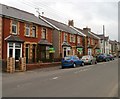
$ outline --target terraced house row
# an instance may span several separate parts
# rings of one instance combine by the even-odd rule
[[[15,62],[15,63],[21,60],[19,59],[25,57],[25,63],[50,62],[48,61],[60,61],[62,57],[64,57],[68,55],[76,55],[80,57],[83,55],[87,55],[88,54],[92,55],[96,55],[99,53],[101,53],[100,48],[100,37],[91,31],[91,29],[87,27],[82,29],[75,27],[74,24],[73,20],[68,20],[68,25],[43,16],[36,17],[34,14],[24,11],[8,6],[0,4],[0,9],[2,9],[2,11],[0,11],[0,59],[1,61],[2,59],[4,66],[6,62],[12,57]]]

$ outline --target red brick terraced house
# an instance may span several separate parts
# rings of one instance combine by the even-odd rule
[[[83,54],[88,55],[93,55],[94,56],[100,53],[100,44],[99,46],[100,38],[99,37],[95,35],[96,34],[92,32],[91,29],[86,27],[87,28],[83,28],[83,30],[79,28],[75,28],[78,30],[82,32],[86,35],[85,40],[84,46],[85,48],[85,52],[84,50],[85,53]]]
[[[18,60],[22,57],[26,57],[26,63],[34,63],[42,60],[49,59],[53,58],[53,51],[51,54],[49,49],[52,48],[52,38],[53,28],[49,25],[43,21],[41,20],[33,14],[20,10],[15,8],[0,4],[0,9],[2,9],[2,11],[0,13],[0,59],[3,61],[7,61],[7,58],[11,57],[15,58],[15,61],[20,61]]]
[[[53,46],[55,49],[54,58],[59,60],[60,59],[66,56],[71,55],[78,55],[79,57],[83,55],[83,44],[84,36],[86,36],[82,33],[78,31],[76,31],[72,28],[71,27],[71,26],[65,24],[54,20],[49,18],[43,17],[41,17],[41,19],[48,23],[50,25],[54,27],[53,35],[52,39],[53,37]]]

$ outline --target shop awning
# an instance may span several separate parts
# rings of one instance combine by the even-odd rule
[[[16,42],[23,43],[25,41],[23,40],[18,36],[16,35],[10,35],[4,39],[8,42]]]
[[[78,53],[79,52],[82,52],[83,50],[83,48],[77,48]]]
[[[52,47],[49,48],[49,53],[55,53],[55,49]]]
[[[96,49],[96,52],[100,53],[102,51],[100,49]]]
[[[38,43],[39,45],[52,46],[52,43],[51,43],[44,39],[41,39]]]

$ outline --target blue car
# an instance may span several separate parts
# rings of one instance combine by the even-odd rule
[[[84,61],[80,60],[77,56],[67,56],[63,58],[61,63],[62,67],[62,68],[69,67],[74,67],[74,68],[79,65],[80,67],[80,65],[83,66],[84,66]]]
[[[97,61],[100,62],[104,62],[105,61],[106,62],[110,60],[110,58],[105,54],[101,54],[97,56]]]

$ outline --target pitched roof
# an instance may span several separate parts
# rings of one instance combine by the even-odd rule
[[[49,22],[49,23],[53,25],[53,27],[65,32],[73,34],[78,34],[82,36],[84,35],[80,34],[72,28],[69,26],[65,24],[52,19],[45,17],[41,17],[44,19]]]
[[[19,9],[12,7],[6,5],[0,4],[0,8],[1,10],[0,11],[0,15],[4,16],[18,19],[23,21],[32,22],[36,24],[38,24],[42,26],[46,26],[47,27],[52,28],[52,27],[43,21],[41,20],[33,14]]]
[[[23,40],[18,36],[16,35],[10,35],[6,38],[5,39],[6,41],[11,42],[19,42],[23,43],[25,41]]]
[[[53,46],[51,45],[53,44],[47,41],[47,40],[41,39],[38,43],[38,44],[43,45]]]
[[[104,35],[102,34],[95,34],[98,36],[102,39],[104,39]],[[110,36],[105,37],[105,41],[106,41],[110,38],[109,37]]]
[[[96,36],[98,35],[95,35],[95,33],[89,31],[89,33],[83,32],[85,31],[79,28],[75,28],[86,35],[91,38],[97,39],[100,38]]]

